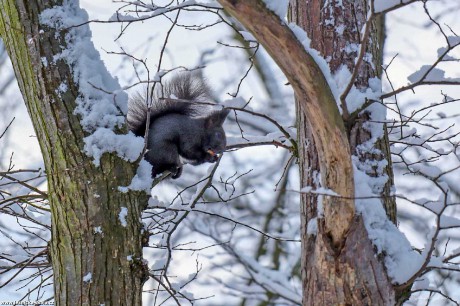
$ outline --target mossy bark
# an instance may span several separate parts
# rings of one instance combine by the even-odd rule
[[[139,192],[123,193],[117,190],[119,186],[128,186],[137,166],[126,162],[112,154],[106,154],[102,157],[100,166],[96,168],[91,159],[83,153],[83,140],[85,134],[74,111],[79,89],[73,80],[72,67],[62,60],[52,63],[53,57],[65,48],[64,34],[48,29],[43,32],[38,19],[43,10],[62,3],[62,1],[32,0],[0,0],[0,33],[9,55],[42,151],[48,180],[48,189],[52,215],[52,238],[50,250],[54,275],[55,305],[141,305],[141,292],[146,270],[142,263],[141,231],[142,227],[140,220],[141,212],[147,201],[147,195]],[[128,211],[126,228],[119,222],[119,213],[122,207],[126,207]],[[67,84],[68,90],[58,95],[58,86],[63,83]],[[50,64],[45,65],[42,58],[46,58]],[[90,275],[91,280],[83,280]]]

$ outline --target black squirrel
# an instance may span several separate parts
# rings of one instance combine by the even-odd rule
[[[146,131],[147,117],[150,116],[147,149],[144,158],[153,166],[152,177],[168,170],[172,173],[172,178],[177,179],[182,173],[182,167],[185,163],[197,165],[207,162],[216,162],[219,156],[226,148],[226,139],[225,132],[222,126],[230,110],[221,108],[215,110],[216,106],[194,103],[211,101],[209,88],[202,78],[193,72],[182,72],[177,74],[170,80],[161,85],[155,92],[149,110],[145,96],[138,94],[131,98],[128,105],[127,123],[129,128],[135,135],[144,137]]]

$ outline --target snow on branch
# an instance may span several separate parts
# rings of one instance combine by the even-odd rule
[[[415,72],[408,76],[410,84],[403,86],[388,93],[383,94],[380,99],[388,98],[409,90],[414,90],[415,87],[426,85],[460,85],[460,78],[454,78],[446,77],[444,71],[437,67],[440,63],[459,60],[450,55],[453,50],[457,48],[460,44],[460,37],[450,29],[452,33],[448,35],[437,21],[432,17],[430,12],[427,7],[426,0],[423,5],[426,14],[432,24],[436,25],[446,42],[446,46],[437,49],[438,57],[431,65],[424,65]],[[384,69],[387,74],[387,67]]]
[[[154,3],[149,4],[138,1],[122,1],[125,3],[124,7],[134,6],[137,9],[133,10],[128,10],[123,13],[119,10],[109,19],[109,22],[126,22],[141,21],[159,16],[178,10],[184,9],[189,10],[200,9],[200,8],[208,10],[211,9],[221,9],[221,6],[217,3],[208,3],[204,4],[194,0],[186,0],[179,4],[172,4],[175,2],[171,2],[165,6],[161,6],[153,4]]]

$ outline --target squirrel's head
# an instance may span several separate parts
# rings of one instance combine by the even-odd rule
[[[205,126],[206,136],[203,142],[203,147],[207,154],[207,162],[215,162],[218,158],[221,153],[225,150],[226,146],[226,139],[225,132],[222,126],[226,118],[229,113],[229,110],[223,109],[224,110],[215,111],[208,116],[205,121]]]

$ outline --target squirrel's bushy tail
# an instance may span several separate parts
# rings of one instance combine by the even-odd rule
[[[145,134],[147,119],[149,115],[151,124],[155,119],[168,114],[181,114],[190,116],[199,115],[199,107],[191,103],[167,100],[167,98],[180,99],[192,101],[210,101],[210,91],[204,80],[195,72],[182,72],[177,74],[170,80],[159,86],[155,91],[149,111],[149,102],[145,93],[138,93],[131,97],[128,106],[127,124],[129,129],[137,136],[144,136]]]

